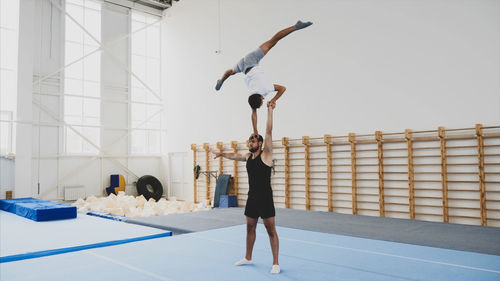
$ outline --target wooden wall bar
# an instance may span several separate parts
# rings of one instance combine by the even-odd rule
[[[477,143],[478,151],[478,167],[480,198],[481,225],[485,226],[487,223],[486,201],[485,180],[485,172],[484,149],[484,144],[482,126],[481,124],[477,124],[475,128],[476,128]]]
[[[442,200],[443,220],[445,222],[449,222],[448,209],[448,189],[447,166],[446,143],[446,133],[444,127],[438,127],[438,133],[440,140],[441,165],[441,172],[442,194]]]
[[[238,185],[239,181],[238,172],[238,162],[237,160],[233,160],[233,181],[235,194],[238,195]],[[237,154],[238,152],[238,142],[236,141],[232,141],[231,146],[233,149],[233,153]]]
[[[351,147],[350,154],[351,152],[351,168],[352,190],[352,214],[356,214],[358,213],[357,200],[357,182],[356,161],[356,151],[355,134],[353,133],[349,133],[349,140]]]
[[[305,156],[304,160],[305,160],[305,189],[305,198],[306,210],[310,210],[310,177],[311,179],[310,170],[310,162],[309,141],[309,137],[307,136],[303,136],[302,139],[302,143],[304,146],[304,150]]]
[[[409,205],[410,217],[411,219],[415,219],[415,203],[414,178],[414,174],[413,151],[413,145],[412,134],[411,130],[407,129],[406,131],[405,129],[405,138],[407,142],[408,152],[408,175],[409,197]]]
[[[346,136],[334,136],[326,134],[321,137],[305,137],[294,139],[284,137],[273,142],[274,151],[273,158],[275,172],[272,183],[277,207],[336,212],[348,214],[374,215],[383,217],[404,218],[444,222],[500,226],[500,126],[484,127],[480,123],[474,127],[458,129],[449,129],[442,127],[433,130],[417,131],[407,130],[397,133],[384,133],[380,131],[366,135],[350,133]],[[215,144],[191,145],[194,167],[200,159],[198,153],[205,153],[205,161],[198,163],[204,171],[210,171],[210,165],[216,165],[210,150],[238,152],[244,150],[245,142],[232,141],[228,144],[219,141]],[[232,174],[239,205],[245,204],[248,185],[244,162],[230,162],[221,158],[218,163],[218,172]],[[202,173],[206,178],[196,180],[193,173],[193,198],[195,202],[213,198],[210,173]]]
[[[210,171],[210,148],[209,143],[204,143],[203,146],[206,154],[205,161],[206,161],[205,164],[206,171]],[[205,174],[206,193],[206,200],[210,200],[210,174],[208,173]]]
[[[223,174],[223,162],[224,158],[222,157],[217,158],[219,159],[219,168],[218,173],[219,175]],[[221,142],[217,142],[217,148],[221,154],[223,151],[223,143]]]
[[[378,173],[379,195],[379,213],[381,217],[385,217],[384,191],[384,176],[383,145],[383,141],[382,132],[380,131],[376,131],[375,134],[375,138],[377,142],[378,165]]]
[[[329,212],[333,212],[333,200],[332,171],[332,158],[331,135],[325,134],[324,137],[324,141],[326,145],[327,168],[327,172],[328,200],[328,210]]]
[[[289,146],[289,140],[287,137],[283,137],[282,140],[282,144],[284,147],[284,159],[285,177],[284,175],[285,181],[285,206],[286,208],[290,208],[290,167]]]
[[[198,190],[197,183],[196,174],[193,168],[193,183],[194,187],[193,194],[193,201],[196,205],[197,201],[197,188]],[[192,152],[193,150],[193,166],[194,167],[196,167],[197,163],[197,159],[196,155],[197,149],[196,144],[192,144],[191,147]]]

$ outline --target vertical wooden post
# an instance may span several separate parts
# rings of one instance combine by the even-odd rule
[[[446,135],[445,128],[443,127],[439,127],[438,130],[438,135],[440,139],[441,162],[441,166],[442,188],[442,195],[443,217],[443,221],[445,222],[449,222],[448,207],[448,196],[447,173],[447,167],[446,144]]]
[[[324,137],[324,141],[326,145],[327,159],[327,181],[328,189],[328,210],[329,212],[333,212],[333,196],[332,175],[332,150],[331,146],[332,142],[331,139],[331,135],[325,134]]]
[[[219,175],[223,174],[223,157],[219,157],[219,172],[218,170]],[[217,142],[217,148],[221,154],[223,151],[223,143],[221,142]]]
[[[482,124],[476,124],[475,129],[476,127],[476,132],[478,147],[478,170],[479,176],[480,198],[481,224],[486,227],[487,223],[486,200],[485,174],[484,163],[484,141],[483,137]]]
[[[415,218],[415,211],[414,184],[414,176],[413,155],[413,154],[412,131],[410,129],[406,129],[405,132],[405,137],[407,142],[408,158],[408,174],[409,196],[409,204],[410,218],[413,219]]]
[[[207,171],[205,180],[206,186],[206,200],[210,200],[210,172],[209,174],[210,168],[210,163],[209,159],[210,155],[210,148],[209,143],[204,143],[203,146],[206,153],[205,164],[206,171]]]
[[[290,208],[290,182],[289,177],[290,173],[289,158],[289,140],[287,137],[283,137],[282,140],[282,144],[284,147],[284,153],[285,183],[285,208]]]
[[[233,162],[233,172],[234,184],[234,188],[237,198],[238,196],[238,180],[239,182],[238,173],[238,162],[239,161],[235,160]],[[232,141],[231,146],[232,144],[233,151],[236,155],[238,152],[238,150],[237,145],[238,145],[237,141]]]
[[[355,138],[355,134],[353,133],[349,133],[349,141],[351,145],[351,163],[352,185],[352,211],[353,215],[358,213],[357,198],[357,182],[356,161],[356,155]]]
[[[194,169],[195,168],[197,164],[196,157],[197,151],[196,144],[191,144],[191,148],[193,151],[193,178],[194,198],[193,203],[197,204],[197,184],[196,173]]]
[[[380,215],[381,217],[385,217],[385,207],[384,186],[384,176],[383,155],[383,139],[382,132],[380,131],[376,131],[375,134],[375,138],[377,142],[378,160],[378,172],[379,194],[379,209]]]
[[[309,137],[307,136],[303,136],[302,138],[302,142],[304,146],[305,154],[305,182],[306,202],[306,210],[310,210],[310,163],[309,142]]]

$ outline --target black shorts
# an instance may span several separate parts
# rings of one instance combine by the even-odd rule
[[[260,217],[264,219],[276,216],[275,215],[275,211],[273,198],[272,193],[270,194],[255,196],[250,196],[248,197],[245,209],[245,216],[257,219]]]

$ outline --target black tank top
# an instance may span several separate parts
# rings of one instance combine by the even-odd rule
[[[271,184],[271,168],[262,161],[261,156],[262,152],[254,159],[252,159],[252,155],[247,159],[246,166],[247,171],[248,175],[249,185],[249,190],[248,195],[251,196],[263,195],[265,194],[272,193]]]

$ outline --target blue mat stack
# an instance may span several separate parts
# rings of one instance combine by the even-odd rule
[[[219,207],[222,208],[237,207],[237,199],[235,195],[220,195],[220,202]]]
[[[77,218],[77,210],[75,206],[70,206],[49,201],[46,201],[33,198],[19,198],[17,199],[8,199],[0,200],[0,209],[35,221],[46,221],[66,219]]]

